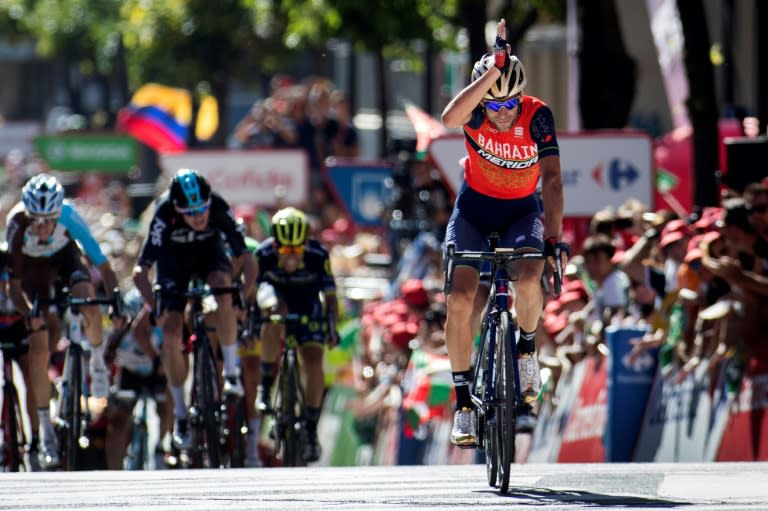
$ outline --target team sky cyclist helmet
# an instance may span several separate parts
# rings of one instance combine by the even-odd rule
[[[64,189],[56,177],[43,173],[35,176],[29,179],[23,188],[22,193],[22,201],[28,215],[37,217],[54,218],[60,216],[64,198]]]
[[[523,65],[517,56],[510,54],[508,65],[502,70],[502,74],[485,94],[483,100],[497,101],[516,96],[522,93],[527,83],[527,74]],[[471,77],[472,81],[479,79],[488,69],[495,66],[495,61],[493,53],[485,55],[479,60],[474,65]]]
[[[278,245],[281,246],[294,247],[303,246],[309,235],[309,223],[305,214],[296,208],[292,207],[287,207],[276,212],[272,219],[272,233]]]
[[[211,188],[206,179],[195,170],[189,169],[179,169],[172,179],[170,189],[170,193],[171,199],[178,212],[185,214],[199,214],[205,212],[210,204],[211,196]]]

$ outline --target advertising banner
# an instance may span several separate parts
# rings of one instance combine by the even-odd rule
[[[768,374],[763,373],[744,378],[739,392],[732,401],[730,408],[730,416],[724,431],[717,455],[717,461],[768,461],[768,396]]]
[[[562,434],[562,440],[557,460],[559,462],[571,462],[584,463],[605,461],[605,451],[603,443],[603,437],[606,423],[607,407],[607,397],[606,380],[608,363],[606,358],[595,356],[591,356],[584,360],[584,378]]]
[[[634,454],[634,461],[645,462],[692,462],[711,461],[708,457],[708,443],[719,442],[719,436],[712,412],[712,398],[709,392],[709,364],[704,360],[692,374],[682,375],[675,369],[663,376],[659,372],[649,398]]]
[[[563,429],[567,423],[584,378],[586,366],[585,361],[581,361],[564,370],[559,379],[553,396],[545,400],[539,411],[539,421],[534,433],[533,444],[528,457],[528,462],[553,463],[557,461],[561,442]]]
[[[392,174],[392,166],[382,163],[370,163],[353,160],[343,162],[336,160],[328,164],[326,168],[326,176],[332,190],[338,201],[346,211],[349,217],[357,226],[365,228],[378,228],[384,226],[382,221],[385,208],[385,200],[389,192],[385,182]]]
[[[60,171],[83,171],[116,172],[126,173],[134,170],[137,164],[138,144],[132,137],[121,135],[106,135],[99,135],[38,136],[34,140],[34,145],[37,150],[50,169]]]
[[[657,355],[658,349],[648,350],[634,358],[630,357],[633,345],[629,343],[632,339],[641,338],[647,331],[647,327],[629,326],[611,326],[606,328],[606,338],[610,353],[607,384],[608,394],[608,415],[605,438],[606,462],[630,462],[637,437],[639,433],[648,397],[652,388],[657,365]]]
[[[638,199],[649,206],[653,205],[654,176],[652,162],[652,141],[646,134],[627,132],[606,132],[608,133],[580,134],[563,133],[558,135],[562,172],[564,184],[564,215],[569,216],[590,216],[606,206],[617,208],[630,198]],[[466,155],[464,136],[449,135],[434,140],[430,147],[430,155],[454,193],[459,189],[463,180],[463,170],[458,161]]]
[[[294,205],[304,207],[308,199],[309,178],[306,154],[303,150],[292,149],[280,150],[204,150],[160,155],[160,162],[164,175],[169,178],[180,168],[191,168],[200,171],[210,182],[213,189],[219,193],[232,205],[274,207],[278,205]]]

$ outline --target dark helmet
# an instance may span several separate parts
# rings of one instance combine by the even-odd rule
[[[180,210],[195,209],[210,203],[211,187],[207,180],[195,170],[189,169],[179,169],[170,182],[170,197],[175,207]]]

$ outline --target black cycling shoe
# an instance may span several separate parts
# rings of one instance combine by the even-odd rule
[[[515,413],[516,421],[515,419],[516,433],[532,433],[537,424],[537,416],[533,413],[531,405],[527,404],[517,406]]]
[[[319,460],[321,455],[322,450],[318,440],[316,432],[310,433],[308,431],[306,440],[304,444],[302,456],[303,460],[308,463],[315,462]]]
[[[257,390],[256,405],[256,409],[262,414],[272,414],[274,411],[271,406],[270,399],[270,394],[269,390],[266,390],[263,385],[259,385]]]

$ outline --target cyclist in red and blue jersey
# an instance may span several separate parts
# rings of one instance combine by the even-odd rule
[[[319,320],[324,316],[331,318],[331,324],[335,326],[338,315],[335,281],[331,269],[328,251],[316,240],[309,237],[309,223],[304,213],[292,206],[277,211],[272,219],[272,237],[264,241],[256,252],[259,273],[260,297],[262,293],[261,286],[270,285],[274,290],[275,300],[260,300],[260,307],[269,313],[306,315],[311,321],[297,326],[296,335],[302,362],[301,366],[305,408],[306,440],[304,447],[303,457],[306,462],[313,462],[319,459],[321,451],[317,436],[317,425],[320,415],[324,390],[323,347],[329,335],[331,344],[338,344],[338,331],[327,332],[324,321]],[[265,323],[261,330],[262,353],[261,384],[258,389],[257,408],[263,413],[270,413],[270,394],[275,377],[276,365],[280,352],[280,340],[284,325]]]
[[[32,388],[40,420],[40,463],[43,468],[52,468],[59,465],[57,442],[49,413],[51,390],[48,375],[50,352],[49,342],[55,344],[59,339],[49,339],[47,321],[44,316],[51,301],[54,283],[58,281],[71,288],[71,295],[75,297],[94,297],[96,290],[89,270],[83,261],[83,254],[97,268],[103,279],[106,293],[110,298],[117,285],[117,278],[107,258],[103,253],[85,221],[64,197],[64,189],[55,176],[40,174],[29,179],[22,190],[22,201],[13,207],[8,215],[6,239],[8,240],[9,294],[18,312],[25,317],[29,334],[29,355],[32,372]],[[91,394],[95,397],[107,397],[109,389],[109,375],[105,364],[101,310],[96,306],[86,306],[81,309],[85,317],[84,332],[91,346],[90,373]],[[41,314],[37,317],[30,317],[36,299],[41,306]],[[123,323],[110,312],[117,326]]]
[[[163,334],[163,362],[174,405],[174,422],[173,444],[181,450],[191,447],[184,385],[188,374],[188,367],[182,349],[183,312],[186,305],[185,293],[192,278],[196,276],[205,280],[211,287],[227,287],[232,285],[233,276],[243,272],[244,290],[252,290],[256,276],[255,262],[247,247],[230,206],[195,169],[180,169],[171,180],[169,190],[159,198],[146,238],[133,273],[134,283],[141,294],[149,311],[160,315]],[[232,296],[228,294],[216,295],[216,331],[222,353],[224,380],[223,390],[225,394],[242,397],[244,392],[239,376],[237,349],[237,323]],[[151,266],[156,266],[155,279],[160,288],[162,310],[158,312],[152,285],[148,275]]]
[[[463,127],[468,156],[464,160],[464,181],[458,194],[446,233],[446,243],[454,243],[457,251],[488,250],[488,236],[494,232],[500,235],[499,247],[535,250],[553,255],[562,233],[563,191],[559,152],[552,112],[542,100],[524,94],[527,78],[524,66],[507,45],[505,20],[501,19],[497,27],[497,36],[493,51],[475,62],[471,82],[449,103],[442,114],[443,123],[450,128]],[[469,390],[471,357],[474,333],[469,326],[479,324],[477,317],[481,312],[472,308],[478,288],[480,267],[461,262],[455,269],[452,291],[447,299],[446,339],[457,400],[451,439],[454,444],[468,446],[477,444],[473,406]],[[543,295],[540,282],[544,264],[541,260],[517,261],[516,301],[515,305],[520,328],[519,342],[521,390],[527,404],[517,411],[517,429],[530,431],[536,423],[530,404],[537,398],[541,384],[538,362],[535,353],[535,333],[543,308]],[[539,178],[542,186],[543,216],[536,189]]]

